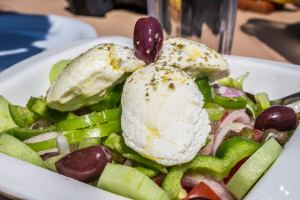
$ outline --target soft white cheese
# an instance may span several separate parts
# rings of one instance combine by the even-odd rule
[[[219,54],[217,52],[201,43],[194,42],[194,41],[182,38],[165,38],[162,48],[160,58],[155,63],[163,65],[167,64],[179,68],[183,70],[193,79],[197,77],[208,77],[212,82],[218,79],[225,77],[229,75],[229,70],[228,65],[225,59]]]
[[[144,65],[144,62],[135,57],[132,49],[121,45],[104,43],[105,44],[100,44],[90,49],[73,60],[65,69],[50,88],[47,93],[46,99],[47,105],[51,108],[61,111],[72,111],[82,107],[94,104],[100,101],[111,87],[123,81],[130,74],[126,72],[132,72]]]
[[[137,70],[127,79],[123,89],[123,93],[121,101],[122,105],[122,110],[121,123],[123,132],[123,136],[127,145],[144,156],[166,166],[181,164],[192,160],[197,153],[204,144],[210,131],[210,123],[207,112],[203,107],[203,97],[192,79],[183,71],[170,66],[150,65]]]

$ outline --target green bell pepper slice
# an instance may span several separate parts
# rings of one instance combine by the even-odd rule
[[[121,130],[121,122],[119,121],[114,121],[106,123],[97,125],[91,128],[84,129],[82,130],[68,131],[62,132],[65,137],[66,137],[69,144],[73,144],[77,143],[86,138],[97,137],[105,137],[113,133],[120,132]],[[34,150],[38,152],[50,149],[56,148],[56,138],[55,138],[43,141],[34,143],[28,143],[26,144]]]
[[[120,101],[123,89],[123,83],[115,85],[106,95],[105,98],[98,103],[90,106],[90,109],[93,110],[98,111],[102,111],[107,109],[111,109],[115,107],[119,101]]]
[[[79,129],[84,128],[98,124],[111,121],[119,121],[121,118],[121,107],[118,108],[104,111],[92,113],[80,116],[77,116],[57,123],[56,126],[57,131],[66,131]]]
[[[10,130],[3,131],[8,134],[9,134],[22,141],[26,140],[27,139],[38,135],[44,133],[54,131],[56,131],[56,129],[55,125],[53,125],[43,129],[30,129],[17,127],[9,129]]]
[[[163,182],[162,187],[166,192],[170,195],[171,199],[184,198],[187,192],[181,187],[180,181],[183,176],[186,172],[204,175],[214,180],[219,181],[227,177],[230,171],[234,165],[244,158],[251,155],[259,149],[261,145],[255,141],[240,137],[235,137],[227,140],[222,143],[217,150],[216,156],[202,155],[197,155],[191,162],[187,163],[181,165],[173,166],[170,170]]]
[[[242,96],[236,97],[226,97],[218,95],[215,95],[215,98],[211,100],[213,101],[213,102],[221,106],[226,109],[234,110],[243,109],[246,107],[247,103],[246,98]]]
[[[28,109],[28,108],[16,105],[8,104],[8,108],[9,108],[10,115],[12,119],[16,125],[22,128],[26,128],[30,126],[32,124],[37,120],[41,117],[40,116]]]
[[[208,102],[212,100],[215,96],[215,93],[213,88],[209,83],[209,82],[208,78],[202,78],[204,79],[199,79],[195,80],[195,82],[204,98],[204,102]]]
[[[27,103],[26,106],[28,109],[37,114],[41,117],[45,119],[47,119],[53,122],[58,122],[64,120],[68,117],[68,113],[66,112],[61,112],[57,110],[49,108],[46,103],[46,101],[44,97],[37,98],[35,97],[31,97]]]

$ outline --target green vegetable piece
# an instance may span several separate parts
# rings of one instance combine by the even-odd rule
[[[44,97],[37,98],[35,97],[31,97],[28,102],[26,106],[31,111],[36,113],[43,118],[47,119],[54,122],[58,122],[64,120],[68,117],[68,113],[64,112],[62,112],[49,108],[47,105]]]
[[[37,153],[25,144],[11,135],[5,133],[1,133],[3,134],[0,134],[0,153],[3,153],[18,159],[28,162],[41,167],[46,168],[46,166],[44,162],[38,153]]]
[[[78,144],[78,149],[80,149],[95,145],[100,145],[100,138],[98,137],[92,137],[90,138],[86,138],[80,141],[79,146]]]
[[[122,84],[118,84],[113,87],[106,95],[105,98],[98,103],[90,106],[90,109],[93,110],[98,111],[102,111],[107,109],[111,109],[115,107],[120,100],[121,98],[123,87],[123,82]]]
[[[217,181],[219,181],[227,177],[232,167],[238,162],[244,158],[252,154],[259,149],[261,145],[255,141],[244,138],[239,137],[235,137],[227,140],[222,143],[217,150],[216,156],[203,155],[199,155],[194,158],[191,162],[183,164],[184,165],[173,166],[170,170],[163,182],[162,187],[166,192],[170,195],[171,199],[184,198],[187,192],[181,187],[180,181],[183,176],[185,172],[190,172],[206,176]]]
[[[248,159],[238,170],[227,184],[226,187],[237,200],[242,199],[247,192],[251,189],[258,180],[267,170],[277,158],[279,156],[283,149],[274,138],[271,138]]]
[[[9,104],[8,106],[11,117],[15,123],[16,124],[20,127],[25,128],[29,127],[29,126],[37,120],[39,119],[39,115],[36,114],[28,109],[28,108],[16,105]]]
[[[133,167],[138,170],[142,173],[149,177],[153,177],[159,174],[159,171],[148,168],[138,164],[139,165],[134,165]]]
[[[269,98],[267,94],[268,93],[263,92],[261,93],[259,93],[255,95],[255,99],[257,103],[258,113],[258,114],[262,111],[271,106]]]
[[[105,168],[100,177],[97,187],[111,192],[120,195],[130,198],[134,199],[149,200],[168,200],[170,199],[167,193],[163,190],[154,182],[148,177],[136,169],[131,167],[109,163],[108,163]]]
[[[243,90],[243,84],[244,80],[248,77],[249,73],[250,72],[246,72],[245,74],[238,77],[234,79],[230,77],[226,77],[222,79],[219,79],[217,82],[221,84],[229,87],[233,87],[238,89]]]
[[[56,127],[54,125],[43,129],[31,129],[16,127],[5,131],[5,133],[9,134],[13,136],[22,141],[23,141],[27,139],[38,135],[44,133],[57,130],[56,129]]]
[[[100,124],[93,127],[82,130],[70,131],[63,132],[64,136],[66,137],[69,144],[75,144],[86,138],[97,137],[105,137],[111,134],[112,133],[120,132],[121,130],[121,125],[120,121],[112,121],[114,122],[109,122],[104,124]],[[34,143],[27,143],[27,145],[33,149],[38,152],[50,149],[56,148],[56,138],[55,138],[43,141]]]
[[[217,104],[221,106],[226,109],[236,110],[240,109],[244,109],[246,106],[247,102],[245,98],[246,97],[226,97],[218,95],[216,95],[214,99],[212,101]]]
[[[47,160],[44,161],[45,164],[48,168],[49,169],[52,171],[57,172],[57,170],[55,164],[58,160],[64,156],[64,154],[60,154],[58,155],[57,155],[47,159]]]
[[[235,79],[233,79],[232,83],[233,87],[237,88],[238,89],[243,90],[243,84],[244,80],[248,77],[249,73],[250,72],[246,72],[245,74],[240,76]]]
[[[222,117],[226,110],[222,107],[217,104],[208,102],[207,101],[204,105],[204,107],[206,110],[209,116],[209,120],[211,121],[215,120],[219,120]]]
[[[8,106],[9,102],[4,97],[0,95],[0,127],[0,132],[17,126],[14,122],[12,118],[11,117]]]
[[[167,173],[167,168],[153,161],[142,156],[130,148],[126,145],[123,137],[117,134],[112,133],[104,142],[103,145],[109,148],[110,149],[115,151],[119,153],[124,157],[135,161],[136,162],[144,165],[152,169],[157,170],[163,173]]]
[[[229,77],[227,77],[217,80],[218,83],[224,85],[224,86],[233,87],[233,78]]]
[[[245,97],[247,103],[246,106],[246,110],[249,115],[253,117],[254,120],[257,116],[258,114],[258,109],[256,104],[248,97],[246,96],[248,95],[243,96]]]
[[[119,121],[121,118],[121,107],[118,108],[89,114],[80,116],[77,116],[60,122],[56,124],[56,127],[58,131],[63,131],[74,130],[87,127],[106,122],[111,121]]]
[[[213,88],[209,83],[209,82],[208,78],[202,78],[204,79],[199,79],[195,80],[195,82],[204,98],[204,102],[208,102],[212,100],[215,96],[215,93]]]
[[[53,65],[49,74],[49,76],[50,84],[52,85],[57,78],[62,72],[64,69],[72,60],[62,60],[58,62]]]

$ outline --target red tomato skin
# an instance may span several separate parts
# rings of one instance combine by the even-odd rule
[[[219,196],[205,183],[202,180],[200,183],[191,190],[185,198],[184,200],[187,200],[191,198],[198,197],[204,197],[208,198],[212,200],[220,200]]]
[[[227,184],[233,176],[242,165],[247,161],[250,156],[249,156],[247,157],[246,157],[239,161],[230,171],[229,175],[225,178],[223,180],[225,184]]]
[[[264,131],[262,131],[258,129],[254,129],[253,127],[252,131],[254,134],[254,139],[256,142],[260,142],[263,132]]]

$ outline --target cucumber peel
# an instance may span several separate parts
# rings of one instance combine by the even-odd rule
[[[147,200],[168,200],[170,199],[167,193],[163,190],[154,182],[148,177],[142,173],[138,170],[134,168],[122,165],[108,163],[103,171],[97,184],[97,187],[111,192],[117,194],[130,198],[134,199]]]
[[[57,130],[60,131],[76,130],[77,129],[84,128],[98,124],[110,121],[117,121],[121,120],[121,109],[119,106],[119,108],[98,112],[93,113],[80,116],[76,116],[72,118],[57,123],[56,126]]]
[[[227,183],[226,187],[237,200],[242,199],[245,195],[254,185],[259,179],[267,170],[277,158],[283,150],[280,144],[273,138],[271,138],[258,149],[239,169],[233,176],[229,182]]]

